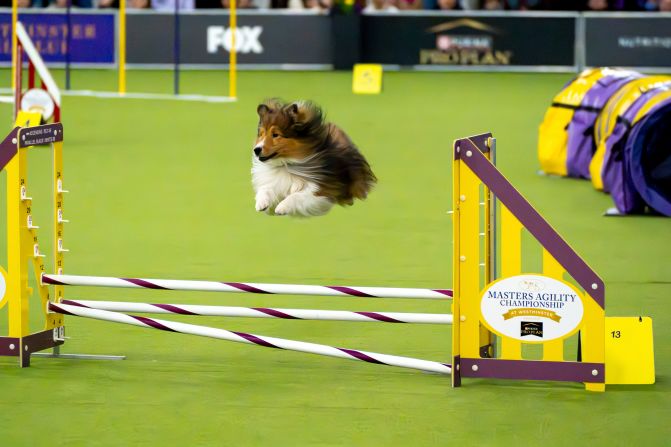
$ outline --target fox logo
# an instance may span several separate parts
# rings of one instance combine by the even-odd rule
[[[235,51],[244,54],[253,53],[260,54],[264,52],[260,41],[260,37],[263,31],[262,26],[243,26],[237,28],[235,34]],[[225,51],[230,52],[233,44],[233,33],[231,29],[221,26],[209,26],[207,29],[207,49],[209,54],[217,53],[220,48],[224,48]]]

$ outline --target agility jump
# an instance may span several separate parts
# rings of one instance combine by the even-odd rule
[[[59,123],[14,129],[0,145],[0,167],[7,170],[8,265],[6,302],[9,306],[9,335],[0,339],[0,355],[19,357],[21,366],[29,366],[30,354],[64,344],[64,315],[97,319],[172,332],[190,334],[266,347],[283,349],[452,375],[452,386],[460,386],[464,378],[487,378],[583,382],[588,390],[603,391],[606,383],[650,383],[655,380],[651,355],[641,361],[641,352],[652,352],[651,319],[636,318],[636,324],[620,332],[646,340],[632,352],[611,343],[605,333],[612,328],[605,316],[605,289],[603,281],[573,250],[490,162],[495,143],[490,133],[457,140],[454,147],[453,186],[453,290],[443,289],[300,285],[81,276],[64,274],[64,227],[63,194],[63,125]],[[431,361],[289,340],[126,314],[125,312],[321,320],[452,325],[452,362]],[[410,298],[443,300],[452,307],[452,313],[437,314],[339,311],[253,307],[200,306],[159,303],[136,303],[64,299],[66,286],[87,286],[264,294],[321,295],[362,299]],[[27,151],[48,144],[54,153],[52,169],[54,239],[53,254],[55,273],[46,273],[32,213],[33,204],[26,181]],[[30,334],[29,326],[27,267],[33,263],[45,324],[43,331]],[[525,228],[542,245],[542,269],[537,273],[522,271],[522,232]],[[523,345],[541,345],[541,359],[530,359],[524,354]],[[578,355],[565,348],[565,340],[578,338]],[[607,371],[607,362],[627,359]],[[573,283],[565,281],[565,276],[571,276]],[[649,339],[640,334],[649,330]]]

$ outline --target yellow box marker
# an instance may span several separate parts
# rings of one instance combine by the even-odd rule
[[[652,321],[651,317],[606,317],[605,322],[606,339],[605,349],[606,371],[606,384],[653,384],[655,380]]]
[[[380,94],[382,90],[382,78],[383,70],[381,65],[377,64],[357,64],[354,66],[353,77],[353,93],[358,94]]]

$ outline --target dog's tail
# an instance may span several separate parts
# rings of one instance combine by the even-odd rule
[[[377,178],[373,172],[369,164],[362,154],[357,150],[355,150],[350,161],[349,170],[351,181],[349,194],[354,198],[362,200],[366,198],[371,190],[377,182]]]

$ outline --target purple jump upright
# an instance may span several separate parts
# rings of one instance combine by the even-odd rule
[[[566,167],[568,177],[590,178],[589,166],[596,149],[596,142],[594,136],[594,126],[600,112],[611,97],[622,87],[630,81],[644,77],[640,73],[629,71],[604,69],[604,76],[597,81],[586,93],[580,105],[576,109],[567,129],[568,138]]]

